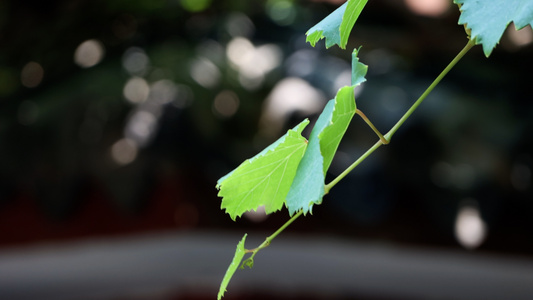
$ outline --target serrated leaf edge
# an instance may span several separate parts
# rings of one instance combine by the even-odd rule
[[[227,199],[228,195],[224,196],[222,195],[224,182],[233,175],[239,168],[243,168],[250,164],[255,160],[259,158],[267,155],[276,150],[290,137],[302,139],[306,144],[296,145],[297,149],[291,152],[292,154],[285,156],[284,163],[282,159],[278,161],[279,167],[276,167],[271,173],[276,172],[282,165],[286,168],[293,156],[293,154],[302,148],[300,147],[307,147],[307,141],[301,134],[305,127],[309,124],[309,120],[306,119],[292,129],[288,130],[287,133],[255,156],[245,161],[232,171],[218,180],[216,187],[219,191],[218,196],[222,197],[221,208],[226,211],[234,221],[245,212],[254,210],[256,211],[259,206],[264,205],[267,214],[279,211],[285,204],[286,195],[283,197],[284,201],[279,206],[277,205],[273,208],[268,205],[270,203],[259,203],[257,207],[232,209],[232,211],[228,211],[228,207],[236,204],[235,203],[229,204]],[[288,180],[293,181],[294,177],[287,179],[283,176],[280,176],[278,185],[277,186],[278,190],[283,180]],[[238,207],[246,204],[248,198],[248,195],[235,205]],[[259,182],[254,187],[259,187],[264,180],[271,180],[270,176],[267,175]],[[239,198],[242,194],[231,195],[231,198]],[[259,166],[259,169],[271,166],[272,164]],[[255,188],[247,191],[249,194],[255,192]],[[301,160],[306,149],[304,148],[302,155],[297,159]],[[286,147],[281,150],[291,149],[290,147]],[[257,167],[249,172],[257,171]],[[239,175],[239,177],[247,175],[244,173]],[[237,211],[239,213],[233,213],[233,211]],[[282,174],[286,174],[284,170]]]

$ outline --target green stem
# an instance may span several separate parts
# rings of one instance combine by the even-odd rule
[[[339,175],[335,179],[325,186],[325,194],[327,194],[333,187],[371,154],[381,146],[389,143],[393,135],[411,115],[416,109],[445,76],[460,60],[475,44],[470,40],[463,49],[439,75],[420,97],[385,136],[383,136],[360,110],[357,110],[357,114],[362,117],[365,122],[374,130],[380,139],[369,149],[351,165]],[[246,265],[251,267],[253,264],[253,259],[259,251],[269,246],[272,240],[278,236],[282,232],[300,216],[304,213],[301,211],[292,216],[289,220],[270,236],[266,238],[264,242],[259,246],[257,248],[246,250],[247,253],[252,253],[252,255],[242,263],[242,266]]]
[[[367,124],[376,134],[379,137],[383,144],[385,144],[385,145],[389,143],[389,141],[384,138],[384,137],[379,131],[373,124],[366,116],[361,110],[357,109],[356,112]]]
[[[402,117],[384,137],[380,136],[380,140],[376,143],[351,165],[331,182],[325,186],[325,192],[326,194],[341,180],[363,161],[372,153],[382,145],[384,144],[388,144],[394,134],[411,115],[416,109],[445,76],[475,44],[472,40],[470,40],[461,51],[449,64],[439,75],[410,108]],[[371,123],[367,122],[375,132],[379,132]]]
[[[283,225],[271,235],[267,237],[263,243],[261,245],[256,248],[245,251],[248,253],[252,253],[252,255],[245,261],[249,261],[249,260],[253,261],[253,259],[257,252],[269,246],[272,240],[274,239],[290,225],[300,216],[304,213],[301,209],[299,212],[294,215]]]
[[[425,99],[429,94],[440,82],[447,74],[475,44],[471,39],[467,44],[461,51],[449,64],[439,75],[410,108],[385,136],[385,139],[390,142],[391,139],[394,134],[403,124],[411,115]]]
[[[330,189],[334,186],[349,173],[363,161],[371,154],[381,146],[383,145],[383,142],[380,140],[377,142],[352,164],[332,181],[328,184],[325,187],[325,194],[329,193]]]

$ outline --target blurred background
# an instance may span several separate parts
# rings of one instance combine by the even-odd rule
[[[457,25],[459,10],[448,0],[370,0],[354,28],[346,52],[335,46],[326,51],[323,40],[315,49],[305,42],[305,32],[345,1],[235,0],[0,1],[0,297],[7,299],[146,299],[213,299],[239,238],[247,231],[251,237],[246,248],[252,248],[289,218],[286,210],[270,216],[250,212],[234,223],[221,209],[215,182],[306,117],[313,121],[339,88],[350,83],[351,49],[361,46],[360,60],[369,66],[367,81],[357,89],[356,104],[385,134],[467,42],[463,26]],[[311,216],[299,219],[269,248],[259,253],[253,272],[237,273],[229,288],[228,299],[460,299],[483,295],[477,284],[492,283],[492,288],[506,287],[507,295],[531,295],[533,264],[533,109],[530,71],[533,66],[533,33],[530,26],[517,32],[512,24],[488,60],[476,46],[453,70],[393,138],[391,145],[380,149],[333,189]],[[331,180],[378,140],[365,123],[355,117],[330,168]],[[466,274],[491,278],[454,290]],[[303,283],[289,281],[305,274],[313,277]],[[326,273],[331,283],[322,282]]]

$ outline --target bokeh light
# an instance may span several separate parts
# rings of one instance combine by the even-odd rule
[[[310,49],[302,49],[293,53],[286,59],[285,63],[288,75],[295,77],[304,77],[308,76],[312,74],[316,67],[316,63],[319,59],[318,52]]]
[[[456,217],[455,226],[455,236],[459,243],[464,247],[468,249],[474,249],[480,246],[484,241],[487,235],[487,227],[484,221],[481,217],[481,215],[477,205],[477,201],[470,199],[466,199],[459,209]]]
[[[134,104],[138,104],[144,102],[148,97],[150,92],[150,88],[148,84],[145,79],[138,77],[131,77],[126,83],[123,89],[123,95],[125,99]]]
[[[320,111],[325,103],[326,99],[325,95],[321,92],[302,79],[289,77],[282,80],[275,85],[265,102],[260,120],[261,132],[267,136],[273,136],[278,135],[288,119],[293,113],[298,112],[307,115],[311,115]]]
[[[445,0],[404,0],[408,8],[416,14],[431,17],[437,17],[444,14],[449,8],[451,4],[451,1]]]
[[[280,48],[273,44],[267,44],[255,47],[249,39],[238,37],[231,40],[227,46],[227,57],[232,67],[239,72],[239,81],[243,87],[249,90],[254,90],[262,86],[266,75],[281,64],[282,58],[282,53]]]
[[[21,74],[21,82],[23,86],[30,88],[34,88],[38,86],[41,82],[43,80],[44,74],[44,69],[39,63],[31,61],[26,64],[22,69]]]
[[[136,147],[145,147],[151,140],[156,132],[158,125],[157,127],[158,116],[153,112],[140,108],[132,114],[128,121],[126,125],[124,134],[127,140],[135,143]]]
[[[213,102],[213,110],[216,115],[224,118],[228,118],[233,116],[237,111],[239,107],[239,98],[233,91],[225,90],[218,93]]]
[[[232,12],[227,18],[225,25],[227,31],[231,37],[241,37],[250,38],[255,31],[255,27],[253,23],[248,16],[237,12]]]
[[[516,30],[515,26],[511,25],[510,24],[507,28],[506,33],[505,33],[508,38],[515,47],[522,47],[532,43],[533,41],[533,32],[531,26],[529,25],[519,30]]]
[[[131,47],[126,50],[123,55],[122,60],[122,65],[125,70],[131,75],[136,76],[141,76],[145,75],[149,67],[150,61],[144,50],[140,48],[136,47]]]
[[[137,157],[138,151],[137,145],[132,141],[126,138],[122,138],[117,141],[112,145],[111,150],[111,154],[113,161],[119,165],[125,165],[129,164],[134,161]]]
[[[76,48],[74,55],[74,62],[78,65],[83,68],[88,68],[96,65],[103,59],[105,52],[103,44],[99,41],[95,39],[91,39],[83,42]]]
[[[178,93],[178,87],[170,80],[166,79],[162,79],[151,84],[149,94],[151,101],[159,105],[170,103],[176,100]]]
[[[280,25],[284,26],[292,24],[295,20],[296,16],[296,9],[293,1],[285,0],[268,0],[266,6],[266,10],[269,17],[276,23]]]
[[[202,11],[206,9],[210,6],[211,2],[211,0],[181,0],[180,2],[183,8],[191,12],[198,12]]]
[[[268,217],[267,213],[266,215],[265,207],[262,205],[261,205],[255,210],[248,211],[243,214],[244,217],[249,220],[255,223],[259,223],[265,221]]]
[[[205,58],[201,57],[196,59],[191,63],[190,70],[190,74],[193,79],[200,85],[208,89],[213,88],[218,85],[221,79],[221,75],[220,71],[216,65],[212,62]]]
[[[255,48],[251,41],[245,38],[240,37],[232,39],[228,44],[227,47],[227,56],[230,62],[234,67],[238,69],[238,68],[246,66],[252,60],[253,52]]]
[[[176,87],[176,95],[172,104],[176,107],[180,109],[183,109],[189,106],[193,103],[194,99],[194,94],[191,88],[187,85],[182,84],[178,84],[174,87]]]

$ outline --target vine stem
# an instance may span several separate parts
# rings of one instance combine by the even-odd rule
[[[410,108],[402,117],[391,129],[388,133],[382,136],[376,128],[361,111],[357,110],[357,114],[362,117],[365,122],[374,130],[380,139],[369,149],[351,165],[333,180],[329,184],[325,185],[325,194],[329,193],[332,188],[370,155],[380,147],[389,143],[394,134],[412,114],[416,109],[424,100],[429,94],[440,82],[445,76],[476,43],[470,40],[461,51],[439,75]],[[247,250],[244,252],[253,254],[250,257],[244,261],[242,265],[253,266],[253,258],[259,251],[269,246],[272,240],[274,239],[298,218],[303,214],[302,210],[292,216],[284,225],[283,225],[271,235],[267,237],[263,243],[256,248]]]
[[[475,45],[474,41],[470,40],[466,45],[448,65],[408,110],[392,128],[382,138],[379,134],[380,140],[376,143],[351,165],[333,180],[329,184],[325,185],[325,192],[326,194],[341,180],[370,155],[382,145],[389,143],[394,134],[404,123],[440,82],[471,48]],[[376,127],[371,126],[372,130],[377,131]]]
[[[351,165],[333,180],[328,184],[325,187],[325,194],[329,193],[330,190],[341,180],[363,161],[371,154],[381,146],[385,144],[380,140],[377,142],[360,157]]]
[[[394,134],[403,124],[411,115],[440,82],[448,73],[462,58],[475,44],[473,40],[469,40],[467,44],[448,65],[424,92],[410,108],[385,136],[385,137],[389,142]]]
[[[259,246],[257,248],[246,250],[246,253],[252,253],[252,255],[246,260],[252,260],[253,262],[253,259],[257,252],[269,246],[272,240],[274,239],[281,233],[299,217],[304,213],[301,209],[300,211],[295,214],[283,225],[271,235],[267,237],[263,243]]]

